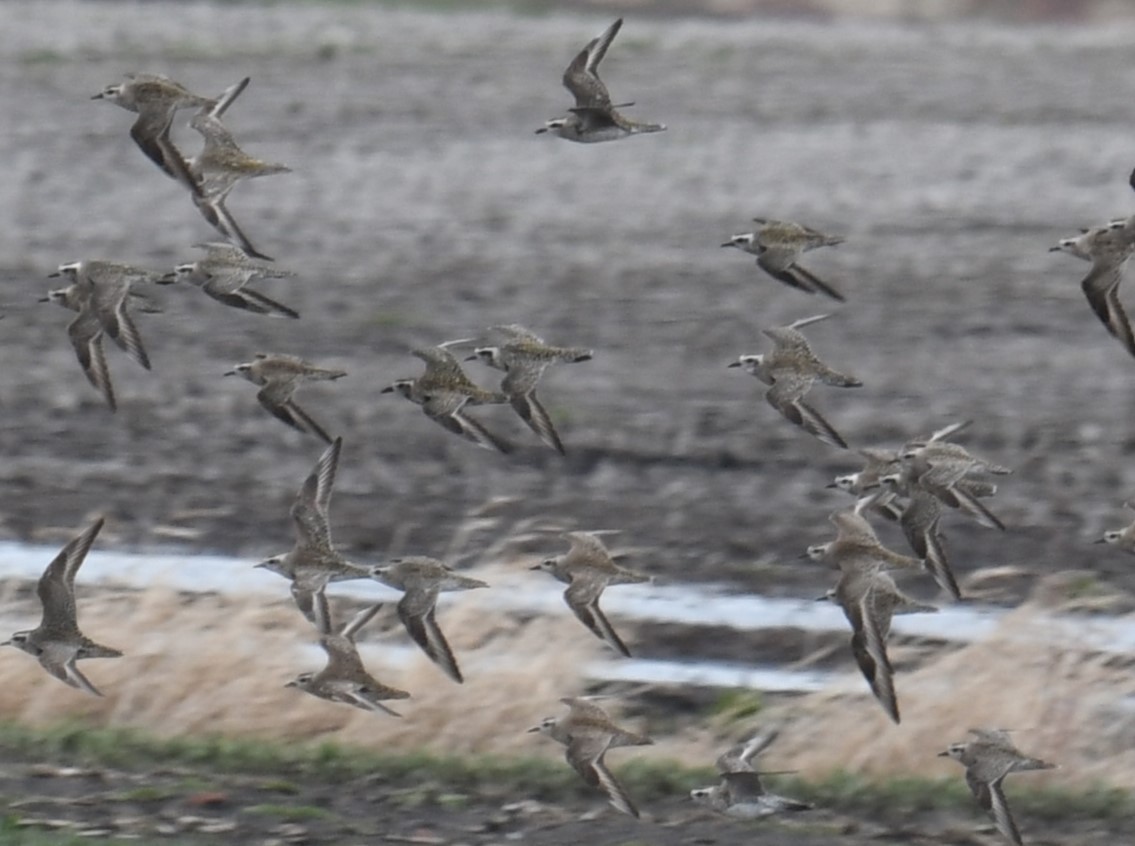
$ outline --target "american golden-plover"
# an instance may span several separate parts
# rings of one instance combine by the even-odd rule
[[[333,627],[328,600],[322,588],[314,594],[314,607],[316,627],[320,634],[320,645],[328,656],[325,668],[316,673],[304,672],[288,683],[285,687],[295,687],[317,697],[354,706],[363,710],[375,712],[380,711],[397,717],[401,715],[383,704],[384,700],[404,699],[411,697],[408,692],[382,684],[366,671],[357,650],[355,635],[382,607],[382,603],[372,605],[359,612],[338,631]]]
[[[1056,765],[1024,755],[1016,748],[1005,730],[970,729],[974,739],[952,745],[945,751],[938,753],[940,757],[949,757],[960,762],[966,769],[966,782],[981,807],[991,815],[999,832],[1016,846],[1022,846],[1022,839],[1007,802],[1003,787],[1004,777],[1013,772],[1029,770],[1054,769]]]
[[[847,449],[847,444],[835,429],[814,409],[802,400],[816,381],[839,387],[858,387],[863,384],[857,379],[832,369],[816,356],[799,328],[824,319],[830,315],[818,315],[799,320],[789,325],[764,330],[764,334],[775,342],[771,353],[741,356],[728,367],[739,367],[771,387],[766,396],[767,401],[788,420],[829,445]]]
[[[100,517],[67,544],[48,566],[38,582],[37,593],[43,609],[41,622],[35,629],[17,632],[0,645],[11,645],[37,658],[42,667],[53,676],[75,688],[97,696],[103,695],[75,666],[79,659],[121,657],[123,653],[116,649],[100,645],[84,635],[78,627],[74,584],[77,573],[94,541],[104,524],[104,519]]]
[[[1127,262],[1135,250],[1135,218],[1111,222],[1107,225],[1086,230],[1079,236],[1062,240],[1049,251],[1062,251],[1092,262],[1092,267],[1080,284],[1092,309],[1110,334],[1121,342],[1130,355],[1135,356],[1135,335],[1118,295],[1119,288]]]
[[[844,296],[797,263],[804,252],[822,247],[840,245],[846,240],[842,237],[827,235],[794,222],[754,218],[754,222],[761,224],[756,231],[732,236],[722,247],[735,247],[756,256],[756,264],[778,281],[810,294],[818,292],[838,301],[845,301]]]
[[[348,562],[333,546],[329,517],[330,502],[343,440],[337,437],[323,453],[297,493],[290,510],[296,533],[296,540],[291,551],[264,560],[255,566],[283,576],[291,582],[291,594],[301,612],[312,622],[316,622],[314,596],[330,582],[368,578],[368,568]]]
[[[563,362],[575,363],[590,360],[594,352],[588,349],[551,346],[525,327],[512,325],[490,327],[489,333],[503,338],[497,346],[478,347],[466,360],[480,360],[492,367],[506,373],[500,388],[508,397],[511,405],[521,418],[540,438],[544,443],[563,454],[565,450],[548,414],[534,393],[544,370],[551,364]]]
[[[568,606],[576,616],[592,633],[625,656],[630,657],[630,651],[615,631],[599,606],[599,600],[606,587],[613,585],[648,582],[651,577],[618,566],[603,543],[595,533],[575,531],[564,535],[572,544],[567,554],[543,560],[529,569],[546,571],[568,586],[563,595]]]
[[[570,708],[567,716],[561,718],[547,717],[538,725],[527,730],[532,733],[539,732],[549,736],[567,747],[566,760],[582,777],[587,784],[604,790],[615,808],[636,818],[640,816],[639,811],[604,762],[604,756],[609,749],[622,746],[652,745],[653,741],[649,737],[626,730],[616,725],[603,708],[581,697],[568,697],[560,700]]]
[[[370,577],[390,587],[405,592],[397,607],[399,618],[412,638],[427,656],[453,680],[462,684],[463,677],[452,651],[436,620],[436,605],[439,593],[445,591],[458,591],[489,587],[485,582],[459,574],[439,560],[423,556],[411,556],[392,560],[389,564],[373,566],[369,570]]]
[[[227,243],[213,242],[195,245],[207,251],[202,259],[176,266],[173,272],[165,275],[158,281],[163,284],[184,281],[201,289],[206,295],[228,306],[260,314],[300,318],[296,311],[247,286],[251,280],[264,278],[273,279],[295,276],[292,272],[272,267],[261,260],[254,259],[237,246]]]
[[[333,440],[324,429],[294,401],[293,397],[299,385],[307,381],[334,381],[347,375],[345,371],[319,367],[292,355],[257,353],[253,361],[239,364],[223,375],[239,375],[255,385],[262,386],[256,397],[264,408],[277,418],[298,431],[313,434],[330,444]]]
[[[383,389],[383,393],[397,393],[418,405],[429,418],[447,430],[483,447],[506,453],[513,451],[511,444],[491,432],[484,426],[465,412],[466,405],[502,404],[510,400],[506,394],[483,389],[471,381],[456,358],[446,347],[467,342],[471,339],[459,339],[433,347],[415,348],[410,352],[427,364],[424,374],[414,379],[400,379]]]
[[[563,84],[575,99],[575,106],[570,109],[567,116],[547,121],[536,133],[549,133],[570,141],[589,143],[616,140],[638,134],[658,132],[666,129],[666,125],[633,121],[620,114],[612,102],[606,86],[598,76],[598,66],[624,21],[620,17],[598,36],[590,41],[566,68],[562,80]],[[634,105],[628,102],[619,107]]]
[[[716,767],[721,777],[720,784],[709,787],[690,790],[690,796],[694,802],[729,816],[741,819],[756,819],[788,811],[801,811],[811,809],[814,805],[769,793],[760,781],[760,774],[752,764],[752,759],[770,745],[777,736],[777,731],[773,730],[755,736],[726,750],[716,761]]]

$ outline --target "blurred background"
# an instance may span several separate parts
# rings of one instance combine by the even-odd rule
[[[670,665],[658,704],[691,715],[713,711],[719,686],[678,681],[676,664],[832,671],[806,693],[786,685],[794,713],[818,713],[851,746],[805,761],[817,724],[803,723],[782,742],[807,775],[845,766],[909,773],[927,766],[923,750],[975,724],[1034,728],[1032,751],[1061,758],[1064,782],[1135,785],[1135,765],[1111,742],[1133,728],[1124,648],[1108,651],[1086,622],[1059,629],[1047,616],[1089,611],[1116,644],[1129,634],[1133,570],[1123,552],[1091,542],[1129,520],[1122,503],[1135,495],[1135,363],[1097,321],[1079,287],[1089,265],[1048,249],[1080,228],[1132,213],[1135,2],[660,1],[629,4],[7,2],[0,6],[0,306],[0,451],[0,536],[11,542],[6,623],[25,629],[37,614],[29,582],[94,513],[108,516],[98,553],[183,556],[147,600],[109,589],[95,557],[80,577],[83,611],[109,627],[101,639],[145,656],[148,674],[176,673],[181,633],[216,629],[214,678],[189,674],[210,705],[177,722],[161,709],[123,704],[137,666],[128,658],[98,666],[107,703],[80,702],[15,651],[0,655],[0,675],[15,692],[0,714],[52,720],[77,709],[91,719],[164,731],[231,730],[309,736],[306,728],[224,723],[219,690],[245,701],[272,687],[264,706],[282,714],[331,705],[297,701],[278,685],[305,666],[295,654],[263,668],[258,638],[285,625],[290,648],[312,641],[280,580],[245,581],[252,564],[292,543],[288,505],[324,446],[265,414],[250,384],[221,374],[260,351],[296,354],[350,375],[301,389],[298,401],[345,444],[331,512],[335,538],[351,558],[372,563],[397,554],[433,554],[532,598],[506,610],[481,591],[450,637],[485,674],[484,690],[506,688],[489,667],[531,638],[545,612],[564,625],[540,642],[593,648],[515,716],[540,718],[558,696],[585,688],[603,651],[558,601],[559,586],[525,566],[566,549],[557,529],[621,529],[611,543],[659,584],[611,591],[612,618],[638,656]],[[892,447],[959,419],[974,421],[959,442],[1013,471],[988,505],[1009,527],[1002,534],[948,513],[942,528],[980,632],[953,616],[935,633],[898,630],[895,660],[947,689],[900,680],[906,719],[883,743],[867,742],[889,726],[852,665],[839,615],[764,623],[757,609],[714,621],[712,601],[760,595],[802,610],[835,579],[799,554],[833,535],[828,516],[852,500],[825,484],[860,467],[857,447]],[[227,204],[253,242],[296,276],[257,285],[303,315],[297,322],[229,310],[188,286],[145,291],[164,313],[137,317],[154,369],[151,374],[107,345],[120,410],[112,415],[84,378],[67,338],[65,310],[39,303],[58,264],[93,257],[167,270],[200,254],[191,245],[216,238],[181,188],[144,158],[127,135],[134,116],[91,96],[131,71],[161,72],[206,95],[251,75],[253,81],[225,118],[244,150],[294,171],[238,185]],[[550,369],[539,390],[568,450],[564,458],[541,445],[506,406],[474,413],[518,448],[503,456],[460,441],[383,387],[422,370],[408,350],[520,322],[553,343],[594,348],[593,361]],[[760,330],[824,311],[833,317],[806,330],[818,355],[865,383],[851,391],[818,386],[809,398],[853,448],[841,452],[794,428],[764,401],[764,385],[727,364],[769,346]],[[609,144],[575,145],[533,131],[571,105],[559,77],[577,51],[621,13],[627,20],[601,68],[615,102],[634,101],[631,116],[668,124],[668,132]],[[848,239],[801,262],[846,295],[846,305],[810,297],[768,278],[746,254],[718,246],[758,216],[793,220]],[[687,591],[712,613],[687,621],[656,603]],[[717,739],[677,725],[673,747],[708,755]],[[491,720],[469,749],[514,748]],[[215,599],[178,623],[195,578]],[[395,742],[342,713],[347,738]],[[191,153],[199,142],[181,113],[173,137]],[[905,589],[940,602],[929,579],[910,578]],[[538,675],[560,656],[555,648],[525,664]],[[469,375],[489,387],[497,374],[470,362]],[[454,744],[433,730],[403,742]],[[113,632],[152,631],[131,648]],[[886,543],[904,548],[896,527],[879,526]],[[399,634],[391,613],[376,638]],[[469,707],[440,692],[437,707]],[[1006,678],[1030,693],[1006,694]]]

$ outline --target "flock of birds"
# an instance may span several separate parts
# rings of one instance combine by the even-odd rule
[[[70,282],[46,297],[77,313],[67,330],[84,373],[113,410],[116,404],[101,340],[106,335],[143,367],[151,367],[130,309],[153,310],[137,285],[188,282],[227,306],[265,315],[298,318],[296,311],[247,286],[254,280],[289,276],[253,246],[224,204],[232,188],[244,179],[289,171],[286,166],[253,158],[242,151],[220,118],[249,84],[247,77],[214,99],[197,96],[166,76],[138,73],[94,96],[139,114],[129,134],[158,168],[187,188],[196,209],[227,240],[202,245],[204,257],[165,273],[94,259],[59,266],[57,274]],[[860,448],[864,467],[829,484],[856,496],[855,507],[832,514],[836,539],[807,548],[807,555],[839,570],[839,580],[824,597],[840,605],[851,628],[851,652],[877,701],[896,724],[901,718],[887,644],[893,615],[938,610],[903,593],[889,572],[924,569],[951,598],[962,598],[939,529],[945,506],[999,531],[1005,527],[984,503],[998,488],[988,477],[1011,472],[949,440],[969,424],[959,421],[894,449]],[[336,380],[346,374],[292,356],[262,353],[228,371],[257,385],[259,403],[279,420],[328,444],[290,506],[297,538],[291,550],[256,565],[287,578],[296,607],[315,627],[328,661],[320,671],[300,674],[288,685],[323,699],[398,716],[385,702],[411,696],[370,676],[359,657],[354,638],[382,606],[375,603],[338,626],[325,589],[331,582],[370,578],[404,592],[396,611],[409,636],[451,680],[463,682],[460,666],[435,617],[438,593],[489,587],[425,555],[399,558],[374,567],[348,561],[333,544],[328,511],[342,444],[295,402],[297,386],[308,380]],[[471,415],[468,407],[508,403],[545,445],[563,454],[566,448],[535,391],[548,365],[588,361],[592,350],[551,345],[521,325],[492,326],[481,335],[412,350],[426,370],[384,388],[417,404],[431,421],[480,446],[507,453],[512,446]],[[76,667],[76,660],[122,655],[85,637],[77,626],[74,580],[103,523],[101,517],[65,546],[37,583],[44,614],[39,626],[5,641],[33,655],[55,677],[92,695],[100,692]],[[815,354],[801,329],[829,317],[823,313],[763,331],[774,345],[768,352],[740,356],[733,364],[768,385],[767,400],[784,418],[826,444],[847,450],[845,438],[804,398],[816,382],[839,387],[858,387],[862,382],[829,366]],[[576,142],[595,143],[665,130],[664,125],[632,121],[619,112],[597,72],[622,23],[620,18],[585,46],[566,68],[562,82],[576,101],[566,114],[536,130]],[[567,584],[564,601],[591,632],[625,657],[631,653],[598,604],[609,585],[648,581],[647,575],[619,566],[597,532],[566,532],[570,550],[532,566]],[[615,808],[637,817],[640,812],[603,762],[610,748],[652,743],[648,737],[619,727],[592,698],[564,698],[569,712],[532,728],[565,745],[567,761],[589,784],[605,790]],[[1135,339],[1117,293],[1124,265],[1135,251],[1134,216],[1084,231],[1052,247],[1093,263],[1082,285],[1090,305],[1110,332],[1135,356]],[[1001,785],[1008,773],[1054,766],[1021,753],[1003,730],[972,729],[972,738],[940,753],[962,762],[971,791],[1007,840],[1022,844]],[[757,228],[723,243],[755,256],[759,267],[785,285],[842,302],[844,295],[798,263],[805,252],[844,241],[793,222],[756,218]],[[726,751],[717,761],[721,783],[691,792],[692,800],[736,817],[749,818],[812,807],[765,791],[753,760],[776,736],[769,731]],[[185,108],[197,109],[189,125],[203,137],[202,151],[189,158],[170,138],[175,114]],[[471,346],[468,357],[504,373],[498,389],[483,388],[468,377],[453,348]],[[901,554],[882,545],[866,515],[897,521],[914,555]],[[1100,538],[1135,554],[1135,524]]]

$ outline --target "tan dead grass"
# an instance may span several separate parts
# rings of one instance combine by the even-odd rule
[[[774,749],[806,778],[820,779],[840,770],[881,777],[961,775],[957,763],[936,756],[952,742],[964,740],[970,727],[1015,729],[1014,740],[1023,752],[1060,764],[1059,770],[1030,775],[1029,782],[1075,788],[1103,784],[1130,789],[1135,788],[1135,751],[1128,740],[1135,732],[1135,678],[1130,661],[1092,652],[1073,643],[1051,644],[1042,629],[1041,610],[1029,604],[1008,615],[991,637],[933,658],[916,670],[895,675],[903,724],[891,724],[856,672],[854,693],[845,686],[801,698],[782,714],[790,720]]]
[[[381,645],[413,646],[390,606],[362,634],[367,666],[377,678],[411,692],[412,699],[391,703],[405,718],[396,719],[326,702],[282,686],[301,671],[318,669],[320,657],[303,655],[302,646],[316,644],[315,632],[286,599],[268,602],[253,596],[183,595],[157,586],[142,592],[105,592],[82,597],[81,621],[89,636],[127,652],[122,659],[83,662],[84,669],[107,696],[96,699],[68,689],[15,649],[0,650],[0,719],[45,726],[76,718],[95,726],[129,727],[164,737],[208,734],[279,741],[323,739],[376,751],[561,757],[561,748],[524,731],[545,716],[563,712],[558,698],[585,690],[583,668],[603,654],[603,646],[570,617],[522,619],[493,611],[484,590],[461,594],[439,610],[439,618],[466,674],[466,684],[456,685],[415,649],[409,665],[383,665]],[[811,781],[842,771],[881,777],[960,775],[957,765],[935,755],[975,726],[1010,727],[1023,751],[1060,763],[1060,771],[1030,775],[1030,781],[1075,788],[1106,784],[1135,790],[1135,752],[1127,740],[1135,733],[1135,674],[1127,661],[1069,645],[1044,645],[1037,608],[1026,606],[1009,615],[989,639],[931,657],[923,666],[896,676],[904,723],[891,725],[850,663],[847,676],[828,691],[793,699],[740,723],[719,717],[692,717],[686,727],[632,756],[709,767],[720,750],[769,722],[783,723],[781,736],[762,762],[765,767],[795,770]],[[25,595],[6,615],[31,622],[39,612],[33,598]],[[334,599],[335,615],[340,620],[359,607],[355,601]],[[603,703],[617,715],[619,702]],[[631,727],[649,732],[649,723]]]
[[[283,685],[301,671],[318,669],[321,657],[305,658],[301,647],[317,642],[314,631],[287,599],[265,603],[261,597],[184,596],[157,586],[141,593],[103,594],[81,598],[81,622],[89,637],[124,650],[124,658],[82,662],[82,669],[106,695],[102,700],[73,691],[47,675],[32,658],[13,649],[0,650],[0,718],[40,726],[78,717],[92,725],[136,728],[163,737],[204,734],[277,740],[328,739],[357,747],[388,751],[429,750],[438,753],[543,753],[539,742],[524,730],[560,709],[558,698],[583,692],[583,668],[603,647],[572,619],[501,620],[471,591],[439,610],[439,619],[467,676],[464,685],[455,684],[417,650],[410,664],[393,669],[374,659],[373,644],[413,645],[389,607],[361,636],[369,671],[380,680],[409,691],[413,698],[390,703],[405,716],[401,720],[323,701]],[[20,604],[20,618],[32,621],[39,610],[30,601]],[[333,599],[338,619],[358,606]]]

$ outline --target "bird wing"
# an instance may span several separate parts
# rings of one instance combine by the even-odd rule
[[[62,675],[55,673],[52,669],[52,674],[56,676],[71,686],[84,691],[95,696],[102,697],[103,695],[85,676],[75,665],[75,659],[73,656],[70,660],[61,665]]]
[[[543,339],[523,326],[516,324],[509,324],[505,325],[496,325],[489,327],[488,333],[492,336],[497,336],[509,340],[521,340],[528,341],[540,344],[544,343]]]
[[[228,238],[245,253],[250,256],[272,262],[272,257],[258,251],[244,233],[225,205],[225,193],[207,197],[194,197],[195,204],[206,220],[221,234]]]
[[[810,287],[812,291],[817,291],[837,301],[845,302],[846,298],[838,291],[823,281],[813,273],[797,263],[793,263],[790,267],[785,269],[786,273],[796,278],[797,281]]]
[[[1118,263],[1110,256],[1096,260],[1088,274],[1081,282],[1081,286],[1090,306],[1110,333],[1121,341],[1130,352],[1135,356],[1135,344],[1125,312],[1119,302],[1117,293],[1122,276],[1124,261]]]
[[[103,332],[97,320],[89,310],[89,306],[84,306],[82,311],[68,326],[68,334],[79,362],[88,380],[103,396],[112,411],[116,411],[116,402],[104,349],[101,342]]]
[[[404,694],[405,692],[382,685],[366,684],[350,682],[331,682],[329,686],[341,700],[361,709],[376,712],[382,712],[395,717],[403,716],[382,703],[379,697],[388,698],[407,698],[407,695],[390,695],[394,694]]]
[[[564,592],[564,599],[577,618],[600,639],[606,642],[627,658],[632,654],[608,621],[598,604],[605,582],[575,577]]]
[[[865,591],[859,602],[859,617],[857,630],[853,633],[852,646],[856,660],[873,693],[896,724],[900,722],[898,703],[893,681],[893,669],[886,651],[885,642],[890,622],[890,612],[879,598],[878,591],[882,589],[874,586]]]
[[[513,448],[512,444],[488,430],[482,423],[462,412],[458,412],[451,416],[456,423],[462,436],[478,445],[488,449],[494,449],[505,454],[512,452]]]
[[[576,107],[589,107],[601,110],[610,110],[611,102],[607,88],[598,75],[597,69],[622,24],[622,18],[619,18],[598,36],[592,39],[576,56],[565,70],[562,80],[563,84],[575,99]]]
[[[43,624],[77,633],[77,612],[74,593],[74,583],[77,573],[94,541],[104,524],[104,518],[100,517],[69,542],[64,547],[49,564],[37,584],[37,594],[43,606]]]
[[[463,678],[455,658],[435,618],[437,591],[436,587],[431,590],[407,590],[397,607],[399,618],[412,638],[429,658],[442,669],[450,678],[459,683],[463,683]]]
[[[571,737],[566,749],[566,760],[583,778],[586,783],[594,787],[599,787],[606,792],[612,805],[621,811],[635,817],[639,817],[639,812],[623,788],[607,768],[603,760],[603,756],[610,744],[611,739],[610,735],[594,737],[576,735]]]
[[[297,493],[290,510],[291,515],[296,525],[298,540],[303,544],[326,550],[333,548],[329,520],[329,509],[342,443],[342,438],[336,438],[321,456]]]
[[[151,369],[151,365],[144,347],[139,333],[128,311],[128,296],[130,289],[128,282],[114,286],[114,290],[108,291],[105,286],[96,285],[94,294],[96,315],[110,315],[102,323],[104,329],[116,344],[145,369]],[[102,300],[113,300],[113,304],[107,301],[105,310],[99,306]]]
[[[136,144],[148,158],[168,175],[176,179],[180,178],[168,161],[165,149],[159,139],[168,138],[174,115],[174,110],[166,108],[159,109],[151,108],[144,108],[139,111],[139,116],[131,127],[130,135]]]
[[[566,454],[564,447],[547,412],[537,398],[534,392],[519,394],[512,394],[510,400],[511,405],[521,418],[538,436],[542,442],[554,449],[562,455]]]

